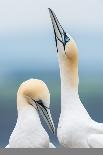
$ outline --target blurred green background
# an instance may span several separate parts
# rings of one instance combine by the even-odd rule
[[[60,111],[60,83],[59,70],[53,32],[48,10],[47,8],[50,7],[54,10],[58,17],[65,30],[76,40],[78,46],[79,60],[79,79],[80,77],[79,91],[80,97],[84,105],[93,119],[100,122],[103,122],[103,66],[103,20],[102,16],[103,12],[103,2],[100,0],[90,0],[85,1],[79,0],[75,1],[67,0],[60,1],[48,0],[43,1],[23,0],[12,0],[6,1],[8,0],[0,1],[0,66],[0,146],[3,147],[8,143],[9,137],[15,125],[17,117],[16,104],[16,95],[19,85],[24,81],[30,78],[37,78],[43,80],[47,84],[51,94],[51,111],[56,128],[57,127]],[[56,136],[51,135],[46,126],[44,122],[43,123],[44,127],[46,128],[50,136],[51,141],[55,143],[59,147],[60,147]]]

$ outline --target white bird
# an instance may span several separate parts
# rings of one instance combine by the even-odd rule
[[[50,94],[48,89],[46,85],[43,81],[35,79],[31,79],[22,83],[20,87],[19,88],[17,95],[17,104],[18,116],[16,125],[11,135],[9,140],[9,144],[5,147],[8,148],[50,148],[48,147],[52,148],[56,147],[51,143],[49,141],[49,137],[47,133],[43,127],[40,120],[38,111],[39,111],[44,118],[47,124],[52,132],[53,134],[55,131],[55,130],[54,126],[50,112],[49,106],[50,104]]]
[[[95,122],[89,115],[87,111],[81,102],[79,97],[78,90],[79,77],[78,76],[78,52],[76,44],[72,37],[66,33],[60,24],[56,16],[53,11],[49,8],[50,15],[52,22],[54,30],[56,44],[57,50],[58,60],[60,69],[61,87],[61,112],[58,125],[57,134],[59,141],[64,147],[69,148],[103,148],[103,124],[101,123]]]

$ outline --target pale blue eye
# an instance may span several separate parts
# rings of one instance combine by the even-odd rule
[[[67,35],[66,33],[65,35],[65,39],[64,37],[65,43],[66,43],[70,41],[70,39]]]

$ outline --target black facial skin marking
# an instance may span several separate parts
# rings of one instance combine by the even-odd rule
[[[34,102],[40,105],[46,110],[47,109],[51,109],[47,107],[43,104],[42,100],[38,100],[38,101],[33,100]]]
[[[52,15],[58,30],[61,36],[62,40],[60,40],[56,34],[53,22],[52,23],[54,31],[55,36],[56,48],[57,46],[57,38],[63,45],[65,51],[65,49],[66,43],[70,41],[70,38],[69,38],[64,30],[58,20],[55,14],[55,18],[54,15],[51,10],[52,9],[49,9]],[[64,33],[61,32],[57,23],[58,22],[63,32]],[[58,49],[57,47],[57,51],[58,53]],[[56,22],[56,20],[57,20],[57,21]]]
[[[38,104],[42,112],[47,120],[49,119],[50,124],[53,134],[54,132],[54,128],[52,124],[51,119],[50,120],[49,115],[47,109],[51,109],[47,107],[43,104],[42,100],[38,100],[38,101],[33,100],[36,104],[36,105],[39,112]],[[48,116],[49,117],[46,116],[44,111],[42,110],[44,109],[45,110]],[[42,106],[43,108],[43,109],[41,108]]]
[[[40,108],[44,115],[47,120],[49,119],[50,124],[49,122],[49,124],[51,127],[53,134],[54,132],[54,128],[52,124],[51,119],[50,120],[49,115],[47,109],[45,109],[45,110],[47,114],[47,115],[46,117],[45,113],[41,107]],[[39,109],[37,105],[38,111]],[[48,117],[47,118],[47,116],[48,116]]]
[[[70,39],[66,34],[66,33],[65,31],[63,35],[64,37],[64,42],[60,40],[56,35],[56,37],[63,45],[65,51],[65,49],[66,43],[70,41]]]

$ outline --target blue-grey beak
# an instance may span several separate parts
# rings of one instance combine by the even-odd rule
[[[36,105],[38,111],[42,116],[47,124],[52,133],[55,134],[55,129],[53,121],[51,116],[50,109],[48,107],[44,106],[44,105],[42,101],[43,100],[39,100],[37,101],[33,100]],[[32,103],[32,105],[33,105],[33,104]]]
[[[54,31],[55,39],[56,43],[56,47],[59,40],[59,42],[61,42],[64,48],[65,51],[65,47],[66,43],[70,41],[70,38],[69,38],[64,30],[58,20],[54,12],[49,8],[50,15],[53,27]],[[57,51],[58,53],[58,48]]]

